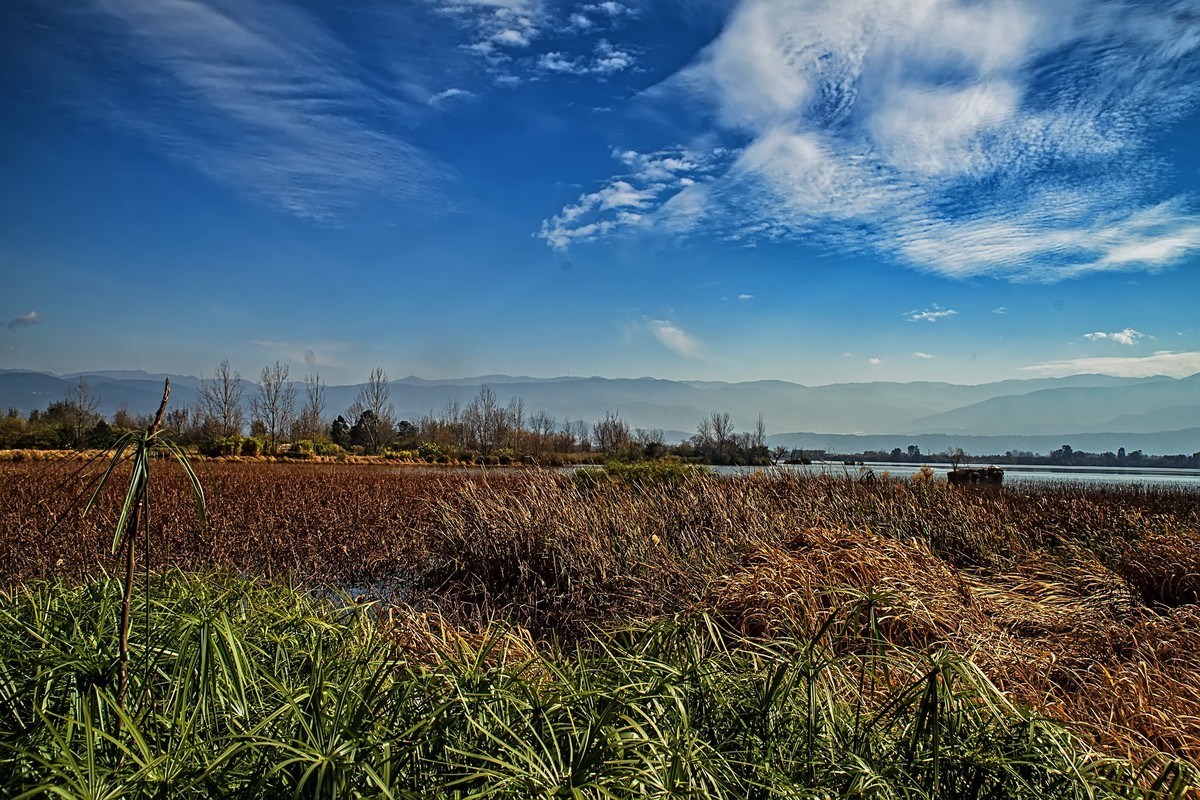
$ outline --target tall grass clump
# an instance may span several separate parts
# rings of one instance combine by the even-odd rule
[[[411,614],[382,616],[375,607],[313,597],[285,585],[267,585],[219,575],[167,574],[133,597],[136,609],[149,614],[150,635],[131,644],[151,667],[132,674],[128,706],[122,710],[112,672],[114,614],[123,599],[120,583],[104,577],[79,584],[38,583],[4,594],[0,617],[0,795],[26,797],[151,797],[662,798],[891,797],[970,798],[1181,798],[1194,775],[1180,761],[1133,766],[1102,757],[1062,726],[1014,707],[972,664],[946,651],[929,654],[877,644],[853,656],[831,650],[826,634],[752,641],[705,617],[598,633],[567,648],[535,647],[513,628],[458,633]]]

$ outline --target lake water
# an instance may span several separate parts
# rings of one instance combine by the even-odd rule
[[[996,464],[1005,470],[1004,484],[1043,483],[1117,484],[1124,485],[1137,484],[1200,489],[1200,470],[1188,469],[1108,467],[1070,467]],[[799,472],[803,474],[826,474],[855,477],[869,469],[879,476],[886,472],[893,477],[910,477],[921,469],[921,464],[875,462],[862,467],[854,467],[831,463],[815,463],[811,465],[782,465],[771,467],[713,467],[719,474],[736,475],[767,469]],[[949,465],[930,465],[938,478],[944,481]],[[978,467],[986,464],[972,464]]]

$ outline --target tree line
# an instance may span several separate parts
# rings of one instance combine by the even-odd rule
[[[180,443],[207,455],[284,455],[292,457],[331,456],[356,453],[443,462],[458,461],[559,463],[601,456],[607,459],[634,460],[668,457],[708,464],[768,464],[773,458],[766,445],[766,427],[760,414],[752,431],[736,432],[729,413],[715,411],[700,421],[693,435],[676,444],[667,444],[663,430],[633,427],[614,410],[591,423],[581,419],[559,419],[544,410],[528,411],[523,399],[515,396],[503,403],[487,384],[466,404],[451,399],[440,412],[430,412],[414,420],[399,420],[390,397],[389,378],[381,366],[373,369],[350,406],[334,416],[327,409],[326,386],[318,374],[306,375],[300,383],[291,380],[289,366],[277,362],[262,369],[247,404],[245,380],[225,359],[210,378],[200,380],[196,403],[168,410],[164,423]],[[0,421],[0,449],[35,448],[79,449],[109,447],[123,432],[145,426],[150,421],[119,408],[108,420],[98,413],[100,398],[81,377],[61,399],[24,417],[14,408]]]
[[[844,453],[818,449],[780,449],[782,459],[787,463],[831,462],[836,463],[892,463],[949,464],[956,467],[960,460],[982,464],[1005,465],[1155,468],[1183,468],[1200,469],[1200,453],[1168,455],[1147,455],[1138,449],[1127,452],[1126,448],[1098,453],[1074,449],[1070,444],[1065,444],[1046,454],[1020,450],[1009,450],[1002,454],[967,456],[960,447],[936,453],[922,453],[918,445],[908,445],[906,449],[894,448],[890,451],[882,450],[866,450],[855,453]]]

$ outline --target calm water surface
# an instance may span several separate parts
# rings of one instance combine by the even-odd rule
[[[997,464],[1005,471],[1004,484],[1029,483],[1146,484],[1200,489],[1200,470],[1186,469],[1107,467],[1064,467]],[[781,465],[773,467],[714,467],[719,474],[744,474],[766,469],[798,472],[804,474],[827,474],[857,477],[869,469],[879,477],[885,472],[894,477],[908,477],[919,471],[922,465],[910,463],[882,463],[876,462],[863,467],[854,467],[831,463],[815,463],[811,465]],[[937,477],[944,480],[949,469],[949,465],[930,465]],[[987,464],[971,464],[976,468]]]

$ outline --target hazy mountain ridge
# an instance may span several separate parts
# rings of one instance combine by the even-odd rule
[[[1169,412],[1176,421],[1190,410],[1194,414],[1189,424],[1200,424],[1200,374],[1168,382],[1144,381],[1133,385],[1104,387],[1059,387],[997,397],[915,421],[900,432],[921,433],[928,432],[971,433],[983,435],[1014,434],[1049,434],[1065,430],[1084,432],[1122,431],[1136,417],[1144,430],[1165,430],[1169,423],[1164,419],[1162,424],[1146,429],[1148,418]]]
[[[391,382],[391,398],[400,419],[414,420],[429,413],[439,414],[451,401],[466,406],[485,382],[503,403],[522,397],[526,415],[542,409],[559,418],[593,421],[615,411],[636,427],[689,432],[712,411],[729,412],[737,429],[748,430],[761,412],[775,444],[820,448],[821,444],[787,444],[797,437],[884,436],[890,448],[919,442],[926,435],[951,437],[956,447],[983,436],[974,452],[991,452],[992,438],[1009,443],[996,451],[1037,448],[1019,443],[1037,441],[1051,449],[1069,441],[1076,449],[1091,449],[1081,436],[1111,434],[1126,437],[1119,446],[1151,452],[1193,452],[1189,431],[1200,427],[1200,376],[1179,379],[1160,377],[1137,379],[1093,375],[1006,381],[977,385],[924,382],[879,382],[809,386],[774,379],[736,383],[635,378],[559,377],[546,379],[497,375],[441,380],[411,376]],[[81,376],[100,398],[100,412],[111,415],[121,405],[134,413],[148,413],[156,407],[165,375],[126,370],[81,372],[63,376],[23,370],[0,370],[0,408],[14,407],[25,413],[61,399]],[[195,404],[201,378],[172,374],[172,406]],[[328,416],[344,414],[361,385],[326,386]],[[243,402],[247,407],[256,390],[254,383],[243,379]],[[1176,444],[1159,451],[1173,437]],[[812,434],[786,431],[821,431]]]

